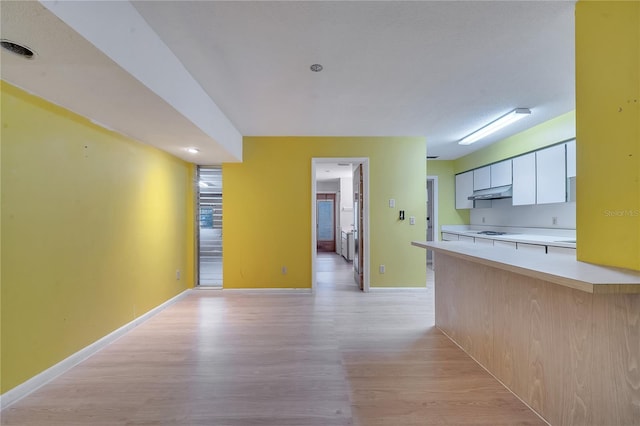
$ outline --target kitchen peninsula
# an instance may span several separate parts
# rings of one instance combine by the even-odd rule
[[[490,247],[461,241],[413,242],[415,246],[435,251],[435,306],[436,326],[548,422],[553,425],[640,425],[640,272],[598,266],[577,261],[574,256],[529,252],[494,246]]]

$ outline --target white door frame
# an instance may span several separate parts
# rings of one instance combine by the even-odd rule
[[[363,264],[363,292],[369,292],[370,288],[370,241],[369,214],[370,210],[369,191],[369,157],[315,157],[311,159],[311,236],[311,286],[312,292],[315,292],[317,279],[315,266],[317,257],[316,212],[316,198],[317,194],[316,173],[317,165],[324,163],[353,163],[362,165],[364,197],[363,225],[364,229],[361,231],[365,240],[363,248],[364,253]]]
[[[438,192],[438,176],[427,176],[427,180],[433,180],[433,200],[429,200],[429,203],[432,203],[433,207],[433,216],[431,221],[432,223],[434,235],[433,236],[433,241],[440,241],[440,233],[438,230],[438,199],[439,201]]]

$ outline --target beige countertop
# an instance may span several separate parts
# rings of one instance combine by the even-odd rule
[[[601,266],[577,261],[573,255],[536,253],[524,252],[508,248],[477,245],[466,242],[450,241],[441,242],[413,241],[411,245],[444,253],[448,255],[550,282],[591,293],[640,293],[640,271]]]

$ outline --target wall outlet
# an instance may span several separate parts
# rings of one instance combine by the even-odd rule
[[[558,218],[556,217],[552,217],[552,223],[553,225],[557,225],[558,223]]]
[[[409,221],[410,225],[415,225],[415,218],[414,216],[410,216]]]
[[[180,280],[181,276],[181,272],[180,269],[177,269],[176,272],[176,280]]]
[[[482,223],[485,223],[486,220],[485,217],[482,217]]]
[[[389,199],[389,208],[394,208],[395,206],[395,199]]]
[[[287,271],[287,267],[286,266],[282,266],[281,271],[282,275],[286,275],[288,270]]]
[[[379,272],[380,274],[384,274],[386,269],[385,266],[386,265],[380,265],[379,268]]]

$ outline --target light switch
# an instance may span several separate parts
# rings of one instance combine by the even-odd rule
[[[395,206],[395,199],[389,199],[389,208],[394,208]]]

